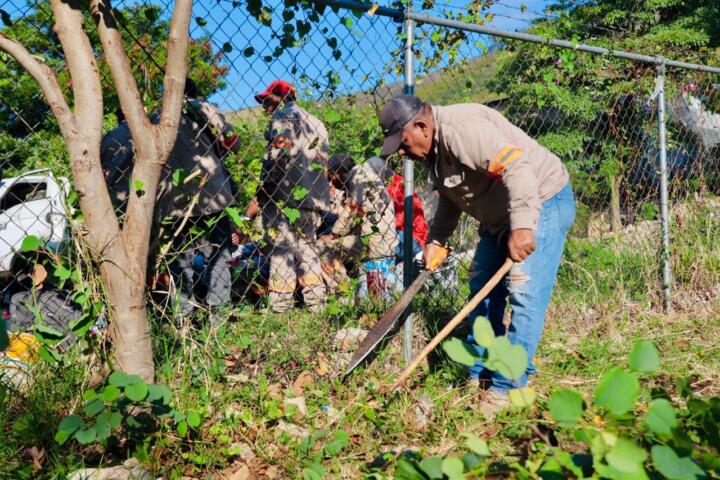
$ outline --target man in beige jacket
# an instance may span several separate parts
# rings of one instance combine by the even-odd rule
[[[507,336],[512,343],[522,345],[532,360],[541,337],[547,308],[561,258],[566,235],[574,220],[575,207],[568,174],[560,159],[502,116],[499,112],[480,104],[462,104],[447,106],[431,106],[414,96],[400,95],[387,103],[379,116],[385,134],[382,155],[397,153],[425,163],[430,177],[440,194],[438,207],[430,226],[424,257],[427,265],[447,242],[457,225],[463,211],[480,222],[479,240],[470,271],[471,296],[477,292],[509,257],[515,261],[506,281],[494,289],[470,317],[474,320],[479,315],[488,317],[497,335],[505,335],[503,318],[508,298],[512,308],[512,320]],[[480,362],[470,369],[471,383],[478,383],[482,379],[489,380],[490,388],[480,409],[487,417],[492,417],[508,404],[507,390],[527,385],[528,376],[536,372],[531,360],[527,370],[518,381],[505,378],[498,372],[490,371]],[[475,346],[482,355],[485,349]]]

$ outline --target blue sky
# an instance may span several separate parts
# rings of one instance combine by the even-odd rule
[[[195,0],[191,29],[192,37],[209,36],[217,51],[227,44],[232,45],[232,51],[222,54],[228,67],[227,88],[210,98],[224,110],[234,110],[254,105],[253,95],[274,79],[281,78],[294,82],[305,95],[317,97],[325,90],[326,74],[331,72],[339,77],[339,92],[343,93],[371,89],[381,77],[387,82],[401,80],[397,75],[386,67],[402,60],[392,55],[392,51],[400,46],[396,33],[398,24],[385,17],[363,15],[358,19],[346,10],[335,14],[328,8],[319,25],[314,26],[306,45],[288,50],[278,58],[266,63],[263,57],[272,53],[279,41],[272,38],[274,32],[280,32],[283,25],[280,7],[274,11],[272,27],[261,26],[247,15],[244,4],[234,8],[229,0]],[[541,15],[546,5],[553,2],[546,0],[498,0],[489,11],[494,15],[489,25],[506,30],[521,30],[528,27],[531,20]],[[26,0],[0,0],[0,8],[6,11],[14,18],[27,11]],[[460,53],[464,56],[477,56],[481,51],[474,43],[487,43],[487,39],[476,35]],[[459,11],[465,3],[457,0],[445,0],[437,3],[433,14],[443,10]],[[332,50],[327,44],[327,39],[336,36],[342,55],[339,59],[332,58]],[[282,5],[280,0],[264,0],[265,6]],[[158,4],[157,0],[146,2],[128,0],[124,4],[149,3]],[[303,78],[321,83],[319,90]],[[252,47],[254,54],[247,57],[242,53]],[[344,17],[351,19],[352,25],[348,28]],[[303,19],[303,12],[298,12],[296,19]],[[115,7],[123,5],[116,0]]]

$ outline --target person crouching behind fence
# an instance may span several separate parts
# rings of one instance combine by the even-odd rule
[[[317,250],[316,231],[320,224],[320,215],[330,210],[329,185],[324,173],[324,165],[328,148],[328,133],[323,123],[305,110],[296,102],[294,87],[286,81],[273,81],[264,92],[258,94],[255,98],[271,117],[266,135],[268,143],[264,157],[260,185],[254,201],[261,213],[267,253],[270,260],[269,283],[269,305],[276,314],[286,312],[294,306],[296,283],[300,284],[305,305],[312,311],[319,311],[326,303],[326,288],[322,278],[320,257]]]
[[[426,265],[444,247],[464,211],[480,222],[479,239],[470,273],[471,296],[478,292],[509,256],[515,262],[505,283],[498,285],[470,316],[473,320],[479,315],[488,317],[497,336],[506,334],[503,319],[508,296],[512,309],[511,323],[507,336],[511,343],[521,345],[532,360],[541,337],[547,308],[560,262],[567,233],[575,219],[575,206],[568,173],[561,160],[493,109],[479,104],[463,104],[447,106],[431,106],[412,95],[400,95],[389,101],[379,115],[385,138],[381,154],[400,153],[425,163],[432,181],[440,191],[438,207],[432,220],[424,255]],[[496,372],[488,372],[479,361],[471,370],[471,378],[477,382],[481,375],[488,374],[491,386],[479,408],[490,419],[509,404],[508,390],[524,386],[534,370],[532,362],[517,383]]]
[[[360,282],[358,296],[362,298],[367,297],[370,291],[376,298],[389,299],[396,284],[395,265],[395,252],[398,242],[395,226],[395,212],[392,200],[389,196],[381,179],[369,164],[357,165],[351,155],[335,155],[328,160],[328,175],[334,187],[344,190],[345,194],[344,204],[337,220],[333,226],[331,234],[321,238],[323,246],[335,253],[344,261],[356,262],[359,266]]]

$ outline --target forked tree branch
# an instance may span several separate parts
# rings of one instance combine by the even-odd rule
[[[103,115],[103,100],[98,68],[90,41],[83,28],[83,20],[82,7],[79,0],[50,0],[55,20],[54,30],[60,41],[73,84],[75,117],[78,125],[82,125],[82,135],[88,138],[93,138],[97,137],[98,149],[102,133]]]
[[[114,12],[109,0],[90,0],[90,9],[97,25],[99,37],[105,54],[104,57],[109,67],[118,96],[119,102],[133,139],[133,148],[138,159],[152,158],[156,156],[154,139],[152,133],[153,129],[146,113],[136,81],[133,75],[131,66],[123,45],[121,35],[117,28],[117,23]]]
[[[192,0],[176,0],[172,17],[168,43],[167,60],[164,82],[164,89],[162,111],[158,135],[158,147],[165,155],[169,154],[175,144],[182,108],[182,99],[184,94],[185,82],[187,76],[188,64],[189,28],[192,8]]]
[[[57,78],[54,72],[51,68],[34,57],[24,46],[0,33],[0,49],[8,54],[16,60],[38,83],[43,94],[58,122],[60,128],[64,134],[77,129],[74,116],[70,110],[66,100],[58,83]]]

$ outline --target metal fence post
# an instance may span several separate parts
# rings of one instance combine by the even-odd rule
[[[413,201],[414,179],[414,165],[412,160],[406,157],[403,163],[404,193],[404,215],[403,236],[404,240],[403,251],[403,281],[404,289],[408,288],[412,282],[414,275],[413,246]],[[405,30],[406,34],[404,56],[404,94],[414,94],[415,79],[413,46],[414,38],[414,21],[410,19],[405,19]],[[413,339],[413,326],[412,305],[410,304],[407,311],[404,326],[403,358],[407,364],[413,359],[412,343]]]
[[[663,281],[664,307],[667,312],[671,307],[671,268],[669,223],[668,188],[667,144],[665,118],[665,64],[664,62],[657,67],[657,74],[656,81],[658,124],[659,132],[660,178],[660,202],[662,234]]]

